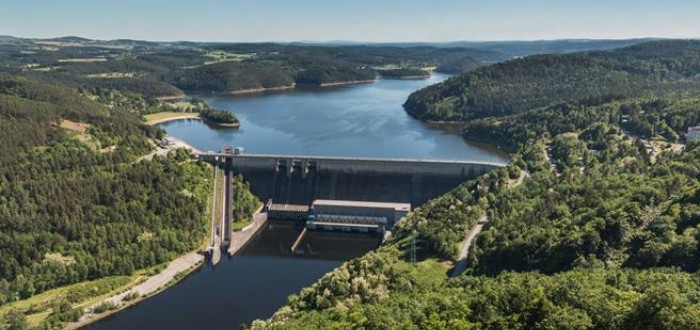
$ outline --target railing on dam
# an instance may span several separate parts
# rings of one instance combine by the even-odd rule
[[[202,160],[225,159],[231,159],[233,164],[234,168],[257,167],[284,167],[291,172],[295,167],[307,170],[311,168],[333,170],[385,172],[392,173],[428,173],[435,174],[473,176],[497,168],[506,166],[502,163],[465,160],[419,159],[385,158],[353,157],[318,156],[264,154],[241,154],[206,152],[196,152],[192,154],[197,158]]]

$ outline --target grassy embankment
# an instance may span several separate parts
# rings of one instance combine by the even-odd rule
[[[21,300],[0,306],[0,316],[4,315],[13,310],[17,310],[21,311],[26,315],[30,326],[37,326],[50,315],[54,307],[65,301],[71,302],[73,307],[88,307],[104,299],[117,293],[122,292],[143,281],[150,272],[157,268],[150,270],[141,270],[136,272],[130,276],[116,276],[103,278],[95,280],[82,282],[50,290],[23,300]]]

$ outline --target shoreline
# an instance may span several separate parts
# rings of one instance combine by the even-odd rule
[[[240,127],[240,122],[230,123],[221,123],[209,120],[205,118],[201,118],[203,122],[210,125],[221,128],[231,128],[231,129]]]
[[[193,120],[200,120],[210,125],[222,128],[240,128],[240,122],[232,123],[221,123],[209,120],[203,117],[198,113],[183,113],[181,114],[174,114],[171,116],[160,118],[153,119],[144,121],[146,124],[152,126],[172,121],[192,119]]]
[[[231,91],[222,93],[223,94],[240,95],[261,93],[273,91],[279,91],[293,89],[296,87],[296,83],[291,85],[282,86],[276,87],[264,87],[244,89]]]
[[[144,281],[122,292],[110,296],[90,306],[85,308],[85,314],[76,322],[67,324],[63,329],[78,329],[113,315],[133,306],[162,292],[184,279],[193,272],[197,270],[203,265],[206,258],[198,251],[194,251],[183,255],[171,261],[166,268],[157,274],[149,277]],[[117,305],[117,308],[97,314],[92,313],[90,310],[105,302],[111,302]],[[124,297],[134,292],[139,293],[139,297],[129,301],[123,301]]]
[[[180,100],[186,97],[186,94],[182,93],[184,94],[177,95],[165,96],[156,97],[157,100],[160,101],[173,101]]]
[[[171,116],[167,116],[162,118],[158,118],[150,119],[146,118],[145,124],[152,126],[166,122],[179,120],[190,119],[203,120],[199,113],[182,113],[174,114]],[[157,115],[157,113],[152,115]]]
[[[336,86],[351,85],[356,84],[371,83],[376,82],[377,78],[374,79],[362,80],[344,81],[327,83],[323,83],[316,85],[319,87],[331,87]],[[310,85],[313,86],[313,84]]]
[[[428,79],[432,76],[430,75],[411,75],[407,76],[382,76],[381,79],[385,79],[389,80],[393,79],[398,80],[419,80]]]
[[[373,79],[369,80],[364,80],[346,81],[326,83],[316,84],[295,84],[290,85],[275,87],[265,87],[245,89],[231,91],[219,93],[211,93],[215,95],[219,94],[242,95],[254,94],[270,92],[290,90],[295,89],[301,86],[320,87],[330,87],[348,85],[356,84],[369,83],[376,82],[377,79]]]

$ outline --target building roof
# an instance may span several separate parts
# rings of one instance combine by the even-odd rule
[[[410,211],[411,207],[411,203],[400,203],[380,202],[362,201],[340,200],[332,200],[316,199],[313,203],[314,206],[318,205],[327,206],[337,206],[360,207],[387,208],[391,208],[397,210]]]

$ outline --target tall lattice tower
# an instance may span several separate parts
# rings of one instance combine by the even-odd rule
[[[417,231],[413,229],[412,234],[411,242],[410,261],[411,265],[415,266],[416,262],[416,241]]]

